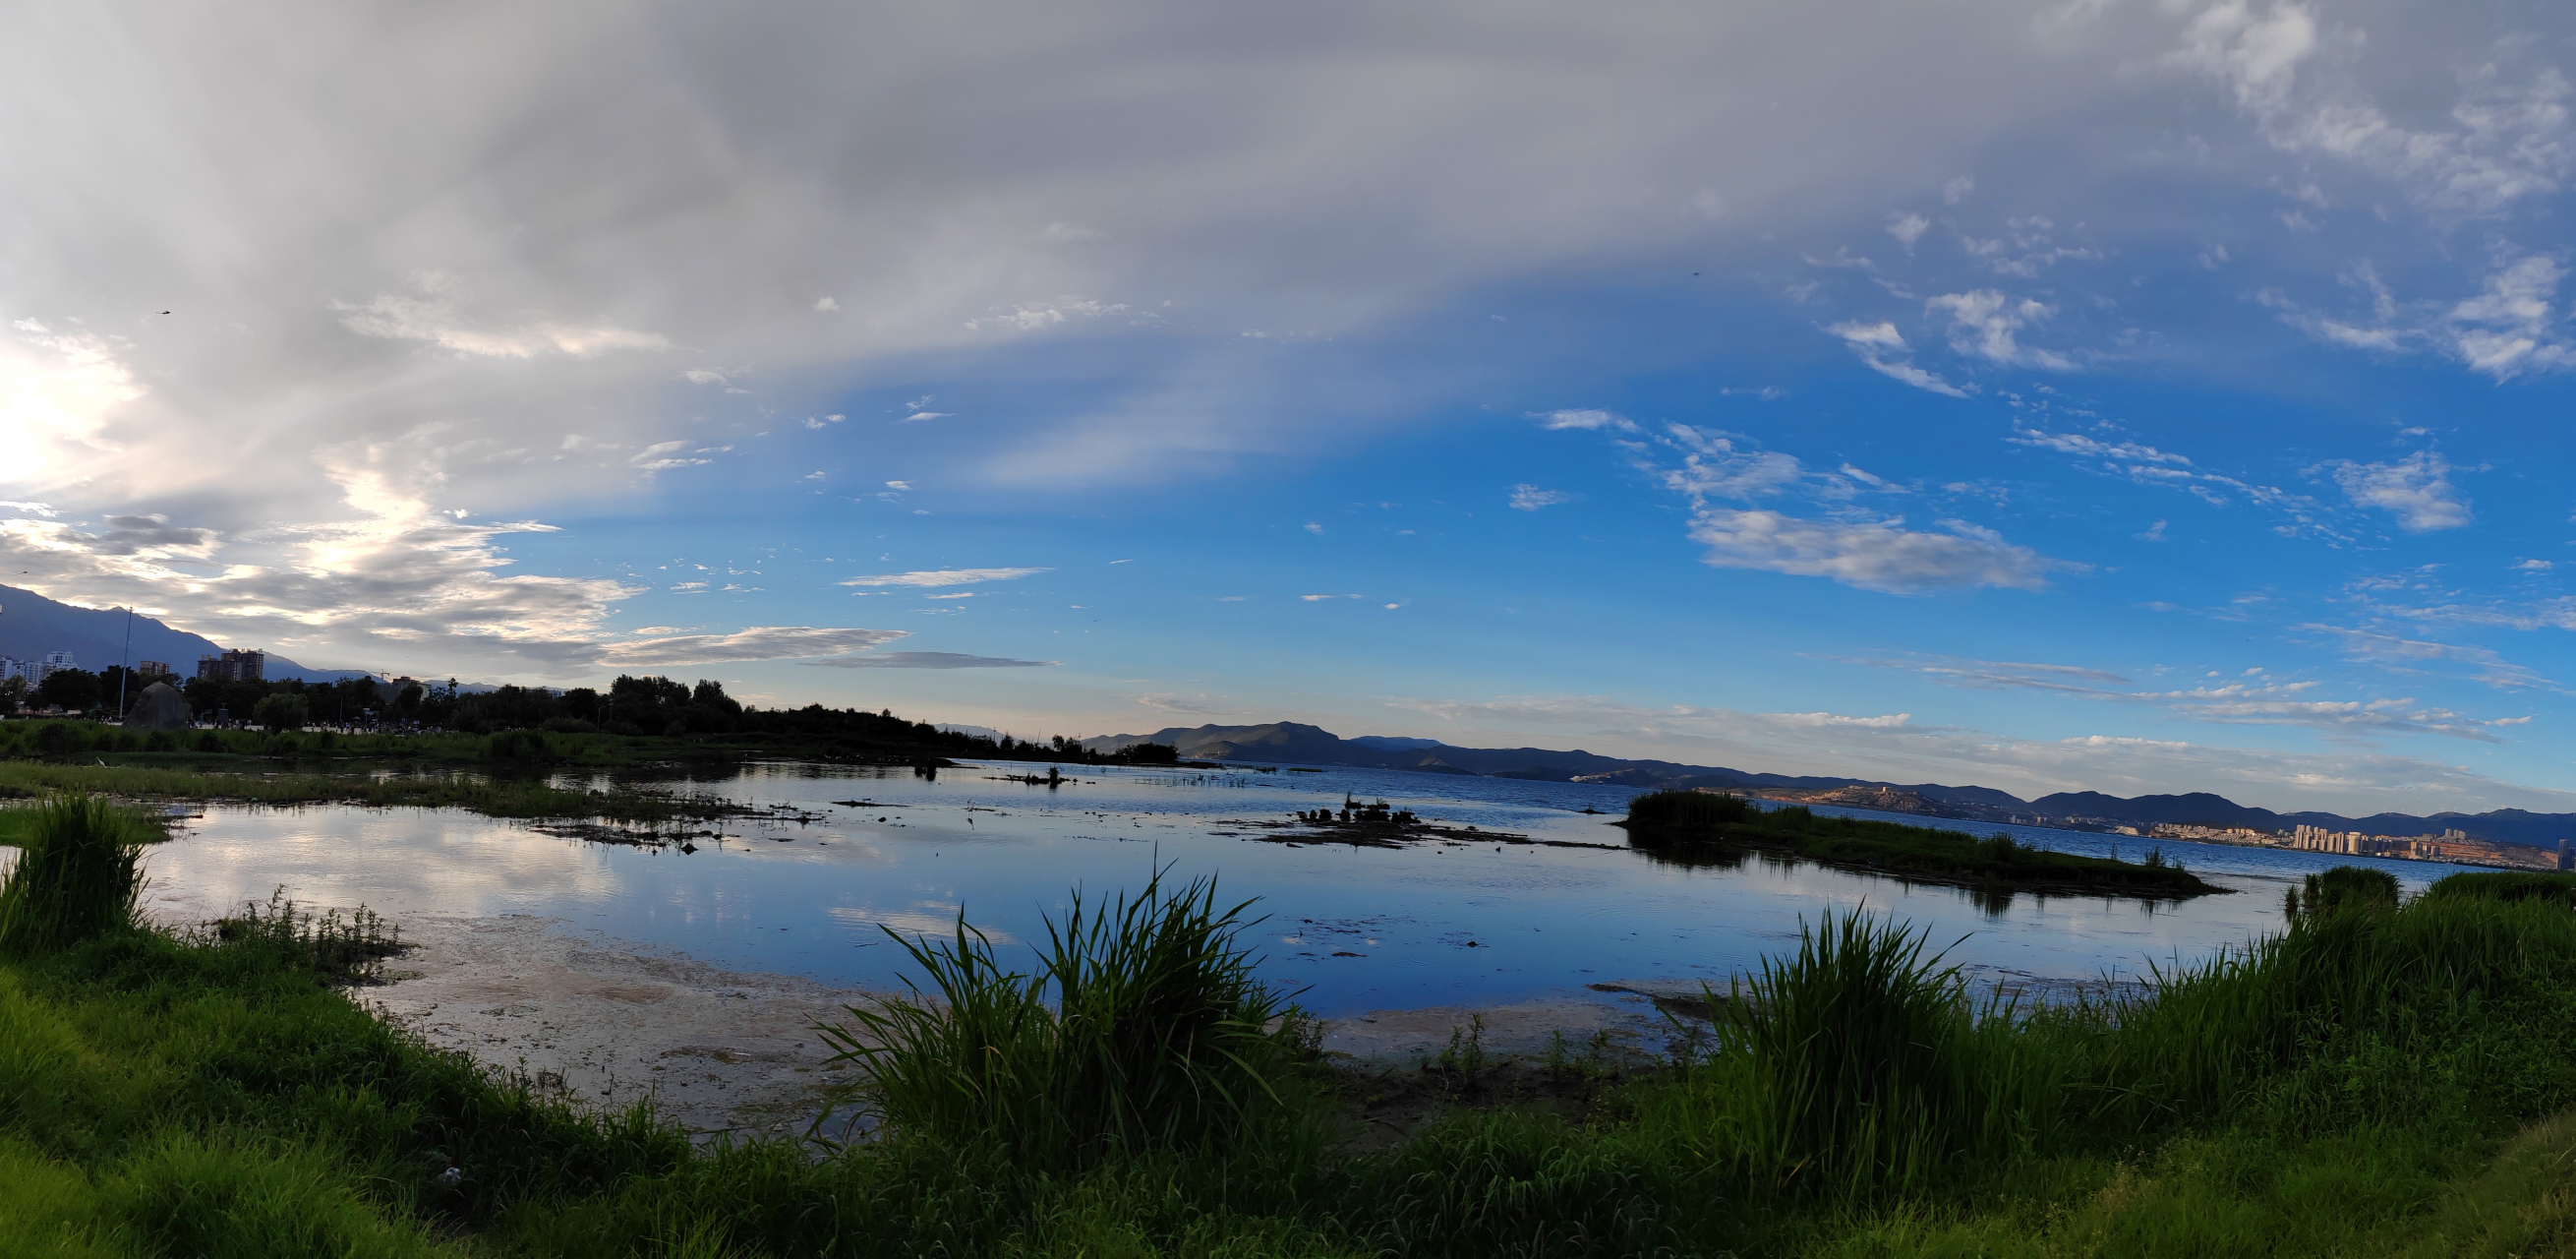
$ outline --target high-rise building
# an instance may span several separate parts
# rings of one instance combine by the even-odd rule
[[[197,664],[196,678],[230,681],[264,681],[264,652],[256,650],[225,649],[220,656],[201,656]]]
[[[47,653],[38,664],[35,680],[40,681],[56,672],[77,667],[73,653],[67,650],[62,650]]]
[[[2557,859],[2557,869],[2561,871],[2576,871],[2576,848],[2571,848],[2571,841],[2563,838],[2559,844]]]
[[[175,669],[168,663],[149,660],[143,660],[138,663],[137,672],[140,677],[175,676]]]

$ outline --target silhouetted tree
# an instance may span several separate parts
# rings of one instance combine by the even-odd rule
[[[57,706],[71,712],[85,712],[100,703],[99,679],[96,674],[77,669],[59,669],[43,679],[37,690],[39,702],[49,706]]]
[[[305,696],[301,694],[280,692],[263,697],[254,704],[251,715],[253,721],[273,733],[301,728],[309,718],[309,709]]]

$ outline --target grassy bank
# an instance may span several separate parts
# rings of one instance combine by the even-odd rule
[[[223,801],[277,806],[326,803],[466,809],[493,817],[529,819],[591,819],[645,825],[714,820],[754,812],[712,797],[650,788],[568,789],[546,784],[550,771],[644,769],[729,765],[775,755],[822,761],[904,763],[938,757],[913,749],[876,747],[865,753],[842,744],[746,735],[642,736],[515,730],[489,735],[434,733],[411,735],[215,730],[140,734],[90,722],[0,722],[0,799],[66,791],[104,794],[135,801]]]
[[[999,1256],[2564,1254],[2576,1232],[2566,1168],[2575,1156],[2576,914],[2546,897],[2499,898],[2469,887],[2403,905],[2324,908],[2257,949],[2174,974],[2138,1001],[2038,1011],[1983,1006],[1916,938],[1883,921],[1833,918],[1716,1005],[1719,1020],[1687,1061],[1630,1080],[1582,1118],[1462,1109],[1379,1153],[1347,1153],[1334,1075],[1313,1065],[1279,1003],[1242,970],[1237,917],[1203,888],[1141,898],[1065,924],[1027,970],[971,935],[920,947],[935,999],[897,1006],[849,1046],[870,1078],[883,1139],[836,1152],[758,1143],[695,1150],[645,1112],[587,1115],[389,1030],[334,986],[347,970],[275,924],[180,941],[118,925],[0,955],[0,1253],[91,1255]]]
[[[2153,850],[2136,863],[2062,853],[2020,844],[2002,833],[1983,838],[1959,831],[1817,814],[1804,806],[1763,808],[1740,797],[1693,791],[1658,791],[1633,797],[1625,821],[1632,846],[1684,859],[1721,859],[1750,850],[1787,853],[1824,864],[1922,881],[2019,891],[2060,891],[2162,898],[2181,898],[2225,891],[2203,881]]]
[[[49,792],[98,793],[134,801],[223,801],[277,806],[334,803],[375,806],[454,807],[502,818],[596,818],[646,824],[713,819],[748,813],[743,807],[710,797],[643,789],[568,789],[525,778],[494,778],[468,774],[400,774],[381,777],[356,774],[294,773],[253,774],[137,765],[79,765],[0,761],[0,796],[34,797]]]

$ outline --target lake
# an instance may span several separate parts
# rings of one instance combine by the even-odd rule
[[[152,902],[163,914],[208,914],[281,888],[307,905],[367,906],[388,917],[532,915],[609,946],[683,955],[714,966],[886,989],[900,985],[910,961],[886,933],[952,933],[960,914],[1015,961],[1070,907],[1073,888],[1094,899],[1141,886],[1158,866],[1177,879],[1214,876],[1225,900],[1254,899],[1261,970],[1321,1015],[1592,996],[1595,983],[1671,992],[1726,980],[1795,945],[1802,919],[1863,908],[1912,923],[1979,981],[2048,988],[2133,978],[2280,930],[2282,889],[2303,874],[2348,862],[2390,868],[2411,891],[2459,867],[2166,841],[2155,845],[2232,893],[2179,903],[2021,894],[2006,900],[1758,857],[1728,868],[1685,866],[1627,849],[1617,819],[1634,789],[1369,770],[1274,773],[1088,768],[1054,789],[1004,780],[1027,765],[944,769],[934,782],[901,769],[763,763],[684,781],[689,789],[821,815],[815,822],[729,821],[693,852],[594,843],[456,811],[213,807],[148,857]],[[1430,841],[1393,849],[1255,840],[1243,824],[1340,803],[1346,795],[1406,807],[1427,819],[1583,847]],[[2051,849],[2137,859],[2149,841],[2027,827],[1957,823]]]

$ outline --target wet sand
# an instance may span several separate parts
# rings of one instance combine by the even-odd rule
[[[614,1110],[650,1098],[665,1117],[698,1134],[801,1131],[847,1071],[813,1030],[817,1023],[849,1023],[846,1006],[871,1004],[874,995],[791,977],[726,971],[687,958],[634,952],[613,942],[562,933],[556,920],[511,915],[499,918],[415,918],[404,923],[404,940],[418,946],[388,964],[394,982],[353,991],[353,996],[437,1047],[463,1050],[487,1064],[518,1072],[587,1104]]]

